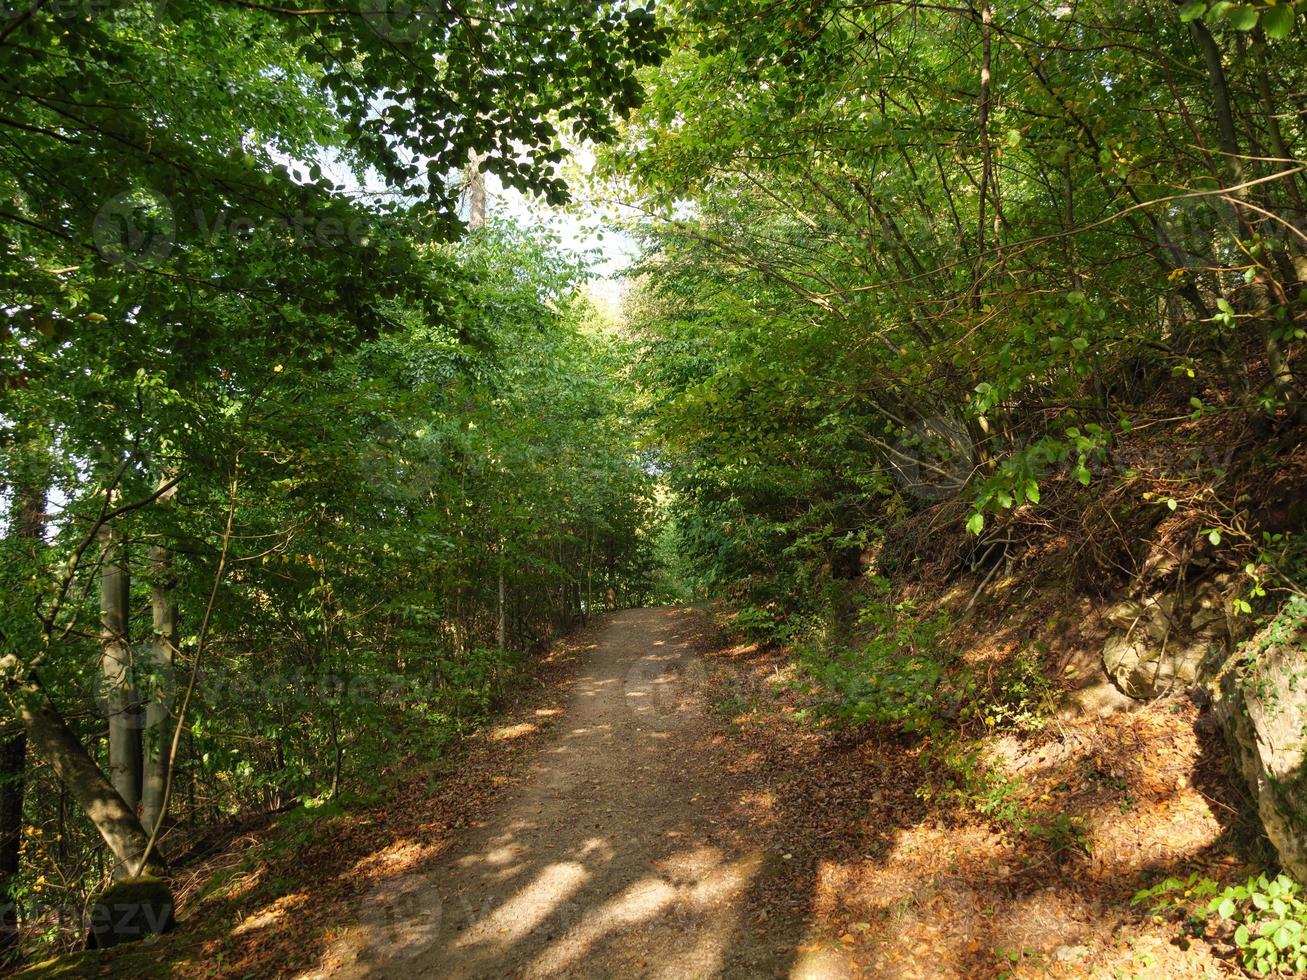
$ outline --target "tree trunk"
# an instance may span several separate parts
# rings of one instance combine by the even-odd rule
[[[140,800],[141,768],[139,705],[132,679],[132,654],[128,633],[129,611],[129,579],[123,545],[115,529],[108,524],[101,531],[102,552],[101,577],[101,675],[103,708],[108,722],[109,742],[109,776],[114,788],[135,815]]]
[[[1235,125],[1229,84],[1223,67],[1220,49],[1210,31],[1201,20],[1196,20],[1188,24],[1204,61],[1211,86],[1220,145],[1224,156],[1223,171],[1238,186],[1244,179],[1241,150]],[[1296,378],[1276,336],[1273,324],[1269,317],[1260,317],[1258,322],[1273,382],[1279,395],[1296,415],[1304,409],[1299,402]],[[1232,191],[1230,198],[1244,236],[1252,237],[1253,225],[1242,202],[1247,194],[1241,189]]]
[[[19,920],[16,901],[12,886],[20,868],[26,755],[26,734],[20,733],[5,740],[0,749],[0,903],[0,963],[10,960],[18,945],[18,930]]]
[[[468,229],[473,232],[485,226],[486,220],[486,211],[487,199],[485,177],[480,167],[480,159],[475,151],[470,154],[469,163],[466,173],[468,206]]]
[[[171,718],[174,693],[173,674],[178,634],[178,613],[171,597],[171,553],[167,547],[155,544],[150,550],[151,596],[153,635],[148,651],[151,680],[145,711],[142,738],[143,769],[141,803],[141,822],[147,832],[152,830],[161,815],[167,776]],[[165,504],[173,496],[171,489],[160,501]]]
[[[116,874],[120,876],[137,869],[145,852],[147,837],[136,814],[105,776],[59,713],[40,684],[32,678],[19,693],[21,704],[20,714],[33,750],[49,764],[93,823],[116,860]],[[162,861],[155,857],[149,870],[162,871]]]
[[[4,903],[0,923],[0,960],[8,959],[18,944],[18,916],[11,885],[20,870],[27,748],[26,733],[20,732],[6,739],[0,749],[0,898]],[[47,498],[44,473],[35,480],[15,485],[14,519],[10,530],[13,537],[30,541],[30,556],[36,561],[45,529]]]
[[[503,565],[502,547],[499,558],[497,600],[497,614],[496,635],[497,647],[502,653],[506,648],[506,600],[505,579]]]

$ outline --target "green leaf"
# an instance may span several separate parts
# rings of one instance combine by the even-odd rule
[[[1281,3],[1264,11],[1261,16],[1262,27],[1268,38],[1275,40],[1282,40],[1288,37],[1294,27],[1295,15],[1293,7],[1287,3]]]
[[[1259,12],[1255,7],[1244,4],[1239,4],[1231,8],[1228,13],[1227,18],[1231,25],[1241,31],[1251,31],[1258,24]]]
[[[1180,11],[1180,19],[1183,23],[1187,23],[1200,17],[1207,11],[1207,3],[1203,0],[1191,0],[1183,5]]]
[[[966,528],[968,532],[978,536],[983,529],[985,521],[983,513],[977,512],[972,514],[967,523]]]
[[[1226,897],[1218,903],[1216,911],[1218,915],[1223,918],[1230,918],[1234,913],[1236,907],[1233,898]]]
[[[1215,546],[1220,544],[1221,540],[1220,530],[1212,529],[1207,536],[1210,543]]]

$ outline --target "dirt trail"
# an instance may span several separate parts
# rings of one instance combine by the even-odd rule
[[[698,667],[694,612],[674,608],[619,612],[602,629],[580,670],[557,732],[533,761],[530,774],[484,826],[472,830],[427,873],[397,877],[369,896],[358,927],[349,932],[332,977],[597,977],[840,976],[835,964],[796,961],[795,947],[802,941],[802,922],[759,921],[749,895],[781,859],[731,835],[720,817],[738,802],[714,748],[703,738],[709,726],[690,682]]]

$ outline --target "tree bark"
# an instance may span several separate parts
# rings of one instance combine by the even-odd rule
[[[0,749],[0,904],[0,961],[9,960],[18,945],[18,911],[12,885],[20,869],[26,756],[26,734],[20,733],[5,740]]]
[[[506,593],[502,549],[502,545],[498,563],[497,602],[496,640],[498,649],[502,652],[506,649],[507,642],[506,637]]]
[[[468,227],[471,232],[484,227],[486,219],[487,198],[485,176],[480,167],[480,159],[474,150],[470,155],[467,171]]]
[[[109,741],[109,776],[113,787],[135,815],[140,800],[141,766],[139,705],[132,679],[132,652],[129,640],[129,578],[123,544],[117,531],[111,524],[101,530],[101,675],[103,708],[108,723]]]
[[[1189,26],[1204,61],[1211,87],[1220,145],[1225,158],[1223,170],[1236,185],[1244,180],[1244,172],[1238,136],[1235,127],[1230,89],[1223,65],[1220,49],[1211,33],[1201,20],[1194,20]],[[1269,318],[1261,317],[1258,322],[1273,382],[1278,393],[1295,414],[1302,414],[1304,406],[1300,404],[1294,373],[1275,335],[1275,330]],[[1253,227],[1244,207],[1240,203],[1245,197],[1245,191],[1237,190],[1231,194],[1233,206],[1244,234],[1251,238]]]
[[[166,545],[154,544],[150,551],[150,585],[153,635],[148,651],[151,682],[145,707],[142,741],[143,768],[141,802],[141,821],[144,828],[152,830],[161,815],[167,779],[169,730],[174,694],[174,669],[178,635],[178,612],[171,596],[172,556]],[[175,487],[171,487],[159,499],[161,505],[169,505],[175,494]]]
[[[18,916],[11,885],[20,870],[24,804],[27,739],[25,732],[19,732],[6,739],[0,749],[0,898],[4,903],[0,921],[0,960],[9,958],[18,945]],[[30,555],[35,561],[46,526],[47,493],[43,474],[35,480],[17,484],[14,491],[15,507],[11,533],[16,538],[30,540]]]
[[[117,875],[139,865],[147,844],[147,837],[136,814],[105,776],[59,713],[38,681],[32,679],[27,682],[19,693],[20,713],[29,742],[37,754],[48,763],[90,819],[115,858]],[[155,861],[149,870],[162,871],[162,862]]]
[[[989,134],[992,82],[992,9],[989,3],[984,2],[980,12],[982,55],[978,111],[979,140],[982,157],[982,172],[979,190],[978,209],[976,265],[972,290],[972,306],[975,311],[981,310],[981,290],[986,242],[986,203],[993,171],[993,160]]]

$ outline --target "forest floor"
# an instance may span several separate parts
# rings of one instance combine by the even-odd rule
[[[734,645],[701,609],[663,608],[613,613],[559,648],[516,703],[437,769],[412,758],[397,790],[372,809],[345,811],[296,836],[282,828],[226,850],[182,885],[181,928],[154,944],[62,959],[41,975],[126,975],[354,977],[1103,977],[1224,976],[1238,973],[1221,936],[1180,937],[1177,925],[1130,908],[1133,892],[1164,875],[1198,871],[1223,880],[1242,873],[1228,832],[1240,801],[1228,797],[1221,761],[1192,703],[1177,699],[1105,718],[1061,722],[1024,745],[1030,805],[1076,818],[1076,846],[1009,832],[963,805],[926,793],[919,743],[866,727],[839,731],[799,720],[801,701],[784,651]]]
[[[961,805],[925,793],[917,743],[864,728],[840,732],[802,723],[786,652],[733,644],[698,609],[650,609],[617,614],[596,634],[573,679],[554,739],[542,745],[523,780],[489,818],[419,873],[397,876],[370,895],[375,904],[308,976],[552,977],[752,977],[1219,976],[1239,973],[1221,936],[1181,936],[1178,924],[1131,908],[1132,894],[1160,876],[1198,870],[1222,879],[1242,872],[1230,832],[1240,801],[1231,796],[1216,738],[1189,700],[1173,699],[1129,712],[1061,721],[1024,744],[1030,805],[1073,819],[1076,835],[1053,841],[1006,833]]]
[[[926,793],[917,743],[865,729],[840,732],[796,720],[801,702],[785,651],[733,645],[702,611],[673,608],[620,612],[591,636],[550,740],[541,746],[518,785],[482,823],[424,868],[378,886],[360,923],[340,935],[311,977],[785,977],[796,978],[1038,976],[1200,977],[1238,974],[1222,936],[1181,936],[1176,923],[1131,908],[1134,891],[1164,875],[1200,870],[1220,879],[1240,873],[1229,830],[1240,801],[1230,796],[1221,754],[1193,704],[1177,698],[1135,711],[1066,720],[1017,750],[1028,755],[1030,804],[1073,820],[1076,833],[1054,841],[1003,831],[967,808]]]

